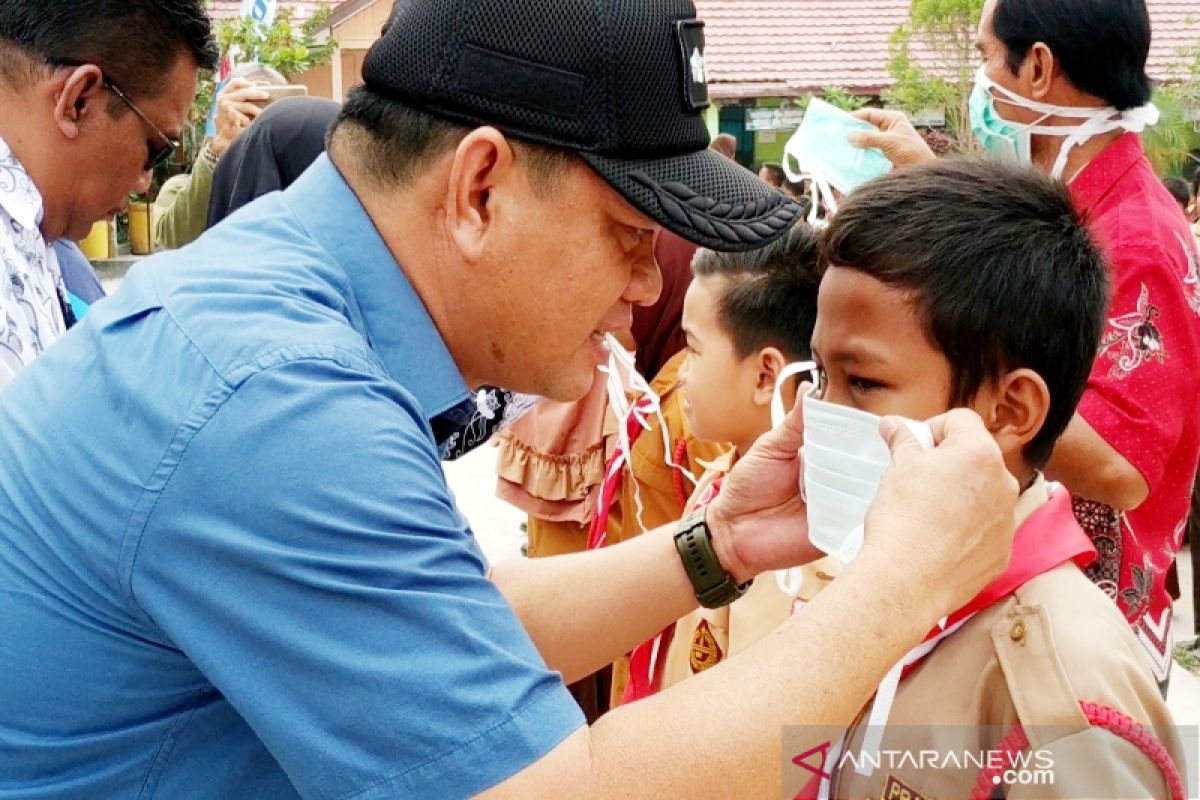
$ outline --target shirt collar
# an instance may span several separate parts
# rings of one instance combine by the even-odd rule
[[[1137,133],[1127,132],[1116,140],[1084,167],[1070,184],[1069,188],[1076,207],[1080,214],[1086,217],[1113,189],[1131,168],[1143,158],[1144,152],[1141,137]]]
[[[969,604],[950,617],[951,623],[987,608],[1033,579],[1069,561],[1074,561],[1081,569],[1095,560],[1097,552],[1090,538],[1075,519],[1071,495],[1061,485],[1047,483],[1040,474],[1035,481],[1019,498],[1014,517],[1017,526],[1009,566],[1002,575],[990,584]]]
[[[36,228],[40,225],[43,215],[43,203],[41,194],[23,166],[4,140],[0,137],[0,207],[15,221],[26,229]]]
[[[393,379],[405,387],[420,404],[429,420],[469,399],[470,393],[436,326],[397,261],[387,247],[359,200],[327,155],[322,155],[285,193],[286,201],[309,235],[333,257],[348,278],[344,293],[351,305],[357,306],[369,345],[380,358]]]

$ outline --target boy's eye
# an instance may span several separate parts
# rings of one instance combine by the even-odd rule
[[[883,388],[883,383],[866,378],[852,376],[847,380],[852,390],[860,392],[868,392]]]

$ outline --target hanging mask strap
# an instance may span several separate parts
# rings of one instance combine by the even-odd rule
[[[787,365],[781,372],[776,382],[771,405],[771,418],[773,427],[777,427],[782,424],[787,415],[787,410],[784,406],[782,392],[785,382],[791,378],[804,373],[810,373],[815,384],[816,380],[817,363],[811,361],[804,361]]]
[[[777,427],[783,423],[787,415],[782,396],[782,389],[786,381],[798,375],[808,373],[813,376],[815,383],[817,366],[812,360],[790,364],[782,370],[776,382],[771,405],[771,418],[773,427]],[[774,571],[775,578],[780,591],[791,598],[799,595],[803,580],[803,569],[798,567]],[[803,490],[803,478],[800,485]]]

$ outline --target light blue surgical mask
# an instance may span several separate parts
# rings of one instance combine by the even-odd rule
[[[970,126],[985,152],[996,158],[1026,164],[1032,163],[1030,126],[1021,127],[1011,124],[996,112],[994,97],[989,89],[990,80],[982,72],[977,76],[969,102]]]
[[[876,127],[814,97],[809,103],[801,125],[785,146],[783,167],[788,179],[796,183],[811,177],[814,190],[814,214],[822,201],[831,211],[836,209],[836,200],[831,189],[846,195],[859,186],[892,171],[893,165],[880,149],[858,147],[850,143],[850,133],[858,131],[876,132]]]
[[[1031,140],[1034,135],[1059,137],[1064,139],[1050,173],[1053,178],[1063,178],[1070,150],[1096,136],[1119,130],[1139,133],[1159,120],[1159,112],[1152,102],[1138,108],[1121,111],[1113,107],[1084,107],[1058,106],[1028,99],[992,81],[986,74],[986,65],[981,65],[976,77],[973,91],[969,101],[970,119],[972,130],[986,152],[995,156],[1025,163],[1032,163]],[[1034,112],[1039,115],[1032,123],[1017,126],[999,115],[994,105],[997,96],[1006,103]],[[1050,117],[1082,120],[1078,125],[1042,125]]]

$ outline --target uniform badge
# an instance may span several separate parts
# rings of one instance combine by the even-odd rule
[[[889,774],[883,788],[883,792],[882,796],[883,800],[932,800],[934,799],[920,793],[916,790],[905,784],[894,776]]]
[[[692,639],[689,662],[693,673],[699,673],[714,666],[722,660],[724,655],[711,631],[707,620],[701,620],[693,635]]]
[[[691,111],[700,111],[708,108],[709,100],[707,83],[708,71],[705,54],[704,22],[698,20],[686,20],[676,23],[676,31],[679,44],[680,64],[683,81],[683,97],[685,108]]]

